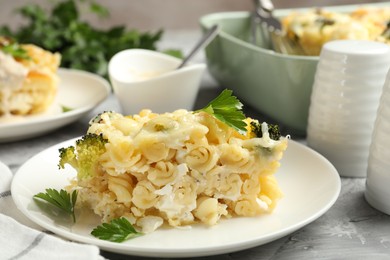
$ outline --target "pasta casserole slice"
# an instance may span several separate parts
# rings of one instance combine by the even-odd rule
[[[244,120],[247,125],[246,135],[241,133],[207,113],[178,110],[171,113],[157,114],[149,110],[142,110],[139,114],[128,116],[113,112],[104,112],[91,121],[86,135],[78,140],[74,146],[61,149],[60,167],[69,164],[77,170],[77,177],[69,188],[78,190],[78,206],[90,208],[106,222],[123,216],[144,233],[152,232],[165,223],[173,227],[200,223],[216,225],[222,217],[227,218],[238,216],[256,216],[272,212],[282,194],[274,175],[280,165],[279,161],[287,147],[288,137],[270,135],[269,125],[250,118]]]
[[[323,45],[327,42],[335,40],[342,40],[346,39],[355,40],[365,40],[376,41],[390,44],[389,30],[390,26],[390,7],[377,8],[361,7],[349,13],[337,12],[324,9],[312,9],[302,12],[292,12],[281,20],[287,37],[302,47],[306,55],[317,56],[319,55]]]
[[[4,118],[12,116],[24,116],[41,113],[46,111],[54,101],[58,91],[58,80],[57,72],[62,56],[58,53],[53,53],[43,49],[33,44],[19,44],[5,37],[0,36],[0,117]]]

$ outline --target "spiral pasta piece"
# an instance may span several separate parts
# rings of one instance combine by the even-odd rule
[[[140,208],[141,209],[147,209],[153,207],[156,203],[158,199],[157,195],[155,193],[155,187],[149,182],[145,180],[143,181],[138,182],[133,190],[132,197],[132,201],[136,207]]]
[[[155,137],[151,135],[147,135],[147,136],[142,135],[142,136],[137,137],[137,145],[140,150],[142,154],[148,161],[153,162],[157,162],[163,160],[164,160],[168,157],[170,150],[165,143],[162,142]]]
[[[283,197],[283,193],[280,189],[276,179],[275,176],[271,175],[266,175],[268,176],[261,176],[259,180],[260,180],[261,191],[260,192],[260,197],[263,197],[265,201],[266,201],[271,212],[275,207],[276,205],[278,200]]]
[[[238,215],[243,216],[255,216],[265,211],[260,205],[256,196],[254,195],[242,195],[235,204],[234,208],[234,212]]]
[[[226,206],[221,205],[218,201],[217,199],[208,197],[200,197],[197,201],[197,206],[194,212],[195,217],[199,219],[204,223],[211,226],[211,225],[215,225],[223,215],[227,215]]]
[[[244,180],[242,187],[242,192],[245,194],[259,194],[261,188],[260,183],[259,177],[257,175],[253,175],[248,178]]]
[[[131,205],[132,195],[133,186],[133,182],[130,175],[126,174],[121,174],[123,175],[115,176],[109,176],[108,179],[108,189],[114,193],[116,197],[118,202],[123,204],[129,207]]]
[[[173,182],[177,175],[177,165],[176,165],[169,161],[159,161],[154,165],[150,167],[147,177],[150,182],[159,187],[167,184]]]
[[[218,154],[215,147],[205,144],[197,146],[189,146],[189,152],[188,150],[186,157],[185,155],[185,160],[189,167],[196,170],[200,172],[206,172],[212,169],[216,164],[219,158]]]
[[[194,180],[194,179],[187,175],[184,175],[182,181],[178,183],[176,183],[173,187],[173,191],[175,199],[176,204],[186,205],[190,205],[188,206],[193,207],[196,202],[197,195],[196,190],[197,186],[195,181]]]
[[[104,169],[111,175],[117,175],[134,170],[138,172],[142,172],[146,171],[148,167],[145,160],[143,160],[141,153],[137,152],[134,147],[133,143],[125,139],[121,139],[115,143],[108,143],[106,146],[106,151],[101,157],[101,164]]]
[[[222,164],[227,166],[232,172],[247,173],[252,173],[255,169],[255,159],[248,150],[237,145],[231,144],[223,144],[219,147],[221,152],[220,160]]]

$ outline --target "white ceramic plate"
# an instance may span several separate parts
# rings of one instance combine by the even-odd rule
[[[99,224],[98,218],[94,217],[90,218],[80,217],[76,224],[72,226],[62,224],[53,220],[38,209],[32,199],[33,195],[48,188],[60,189],[68,184],[68,180],[76,174],[72,169],[58,170],[58,148],[73,145],[74,139],[69,141],[56,145],[38,154],[30,159],[19,169],[14,178],[11,189],[13,198],[17,206],[26,216],[39,225],[55,233],[71,240],[97,245],[104,250],[131,255],[159,257],[193,257],[226,253],[246,249],[264,244],[289,234],[315,220],[328,210],[337,199],[340,191],[340,178],[334,167],[323,157],[309,148],[293,141],[290,142],[277,177],[285,196],[272,214],[253,218],[235,218],[221,221],[219,225],[209,228],[202,226],[195,226],[190,229],[161,229],[149,234],[121,243],[115,243],[96,239],[90,235],[91,230]]]
[[[83,71],[61,68],[58,72],[60,80],[57,97],[48,110],[41,114],[23,117],[19,117],[12,121],[0,122],[0,142],[9,142],[29,138],[43,134],[75,121],[89,112],[105,99],[106,99],[110,92],[110,86],[108,81],[97,75]],[[62,105],[73,109],[67,112],[62,112]]]

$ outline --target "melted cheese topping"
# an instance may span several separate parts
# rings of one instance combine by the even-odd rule
[[[108,141],[104,152],[99,159],[97,165],[87,179],[81,176],[73,187],[79,190],[80,203],[90,208],[101,217],[103,222],[119,217],[126,217],[145,232],[150,232],[165,222],[171,226],[177,227],[199,222],[209,225],[215,225],[222,217],[243,216],[256,216],[271,212],[282,195],[276,180],[273,175],[277,171],[281,157],[287,146],[287,138],[272,140],[269,136],[267,123],[262,124],[263,137],[251,137],[251,133],[243,135],[206,113],[196,113],[185,110],[178,110],[171,113],[156,114],[148,110],[142,110],[138,115],[126,116],[113,112],[105,112],[90,122],[88,133],[101,135]],[[248,126],[253,119],[246,119]]]
[[[360,8],[350,13],[342,13],[329,11],[322,9],[311,10],[306,12],[293,12],[282,19],[283,28],[290,39],[296,42],[302,47],[306,54],[315,56],[320,54],[321,49],[324,44],[329,41],[346,39],[357,40],[369,40],[390,43],[390,39],[383,34],[387,28],[387,25],[390,20],[390,8],[383,8],[379,9],[369,8]]]

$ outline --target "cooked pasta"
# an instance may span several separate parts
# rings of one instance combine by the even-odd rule
[[[148,172],[147,179],[151,182],[157,187],[161,187],[168,184],[173,182],[175,179],[177,175],[177,165],[169,161],[160,161],[151,166]]]
[[[32,44],[18,44],[12,40],[6,37],[0,36],[0,119],[6,121],[15,116],[24,116],[42,113],[49,109],[53,103],[58,92],[58,88],[59,78],[57,74],[57,70],[60,64],[61,56],[59,53],[53,53]],[[25,54],[26,57],[19,56]],[[12,48],[13,52],[9,52]]]
[[[243,135],[206,113],[181,110],[159,115],[143,109],[138,115],[126,116],[113,112],[105,112],[91,122],[87,133],[100,135],[107,141],[104,145],[104,149],[95,166],[91,168],[92,173],[85,177],[78,176],[74,189],[79,189],[80,204],[89,207],[105,221],[122,216],[144,232],[151,232],[165,223],[171,226],[182,226],[199,222],[208,225],[215,225],[223,218],[238,216],[250,217],[272,212],[282,195],[274,175],[279,166],[279,162],[286,147],[288,138],[282,137],[278,140],[270,139],[266,123],[262,125],[263,137],[255,137],[248,126],[254,119],[246,118],[249,133]]]
[[[339,12],[323,9],[311,9],[306,11],[296,12],[292,12],[282,19],[282,23],[287,37],[302,48],[303,52],[307,55],[318,56],[320,53],[323,45],[327,42],[335,40],[343,40],[347,39],[354,40],[366,40],[384,42],[390,44],[389,32],[390,8],[386,7],[379,8],[361,7],[349,13]]]
[[[123,175],[115,176],[108,176],[108,190],[112,191],[115,195],[117,200],[119,203],[123,203],[127,207],[131,205],[132,199],[133,183],[130,175],[125,174],[121,174]]]

